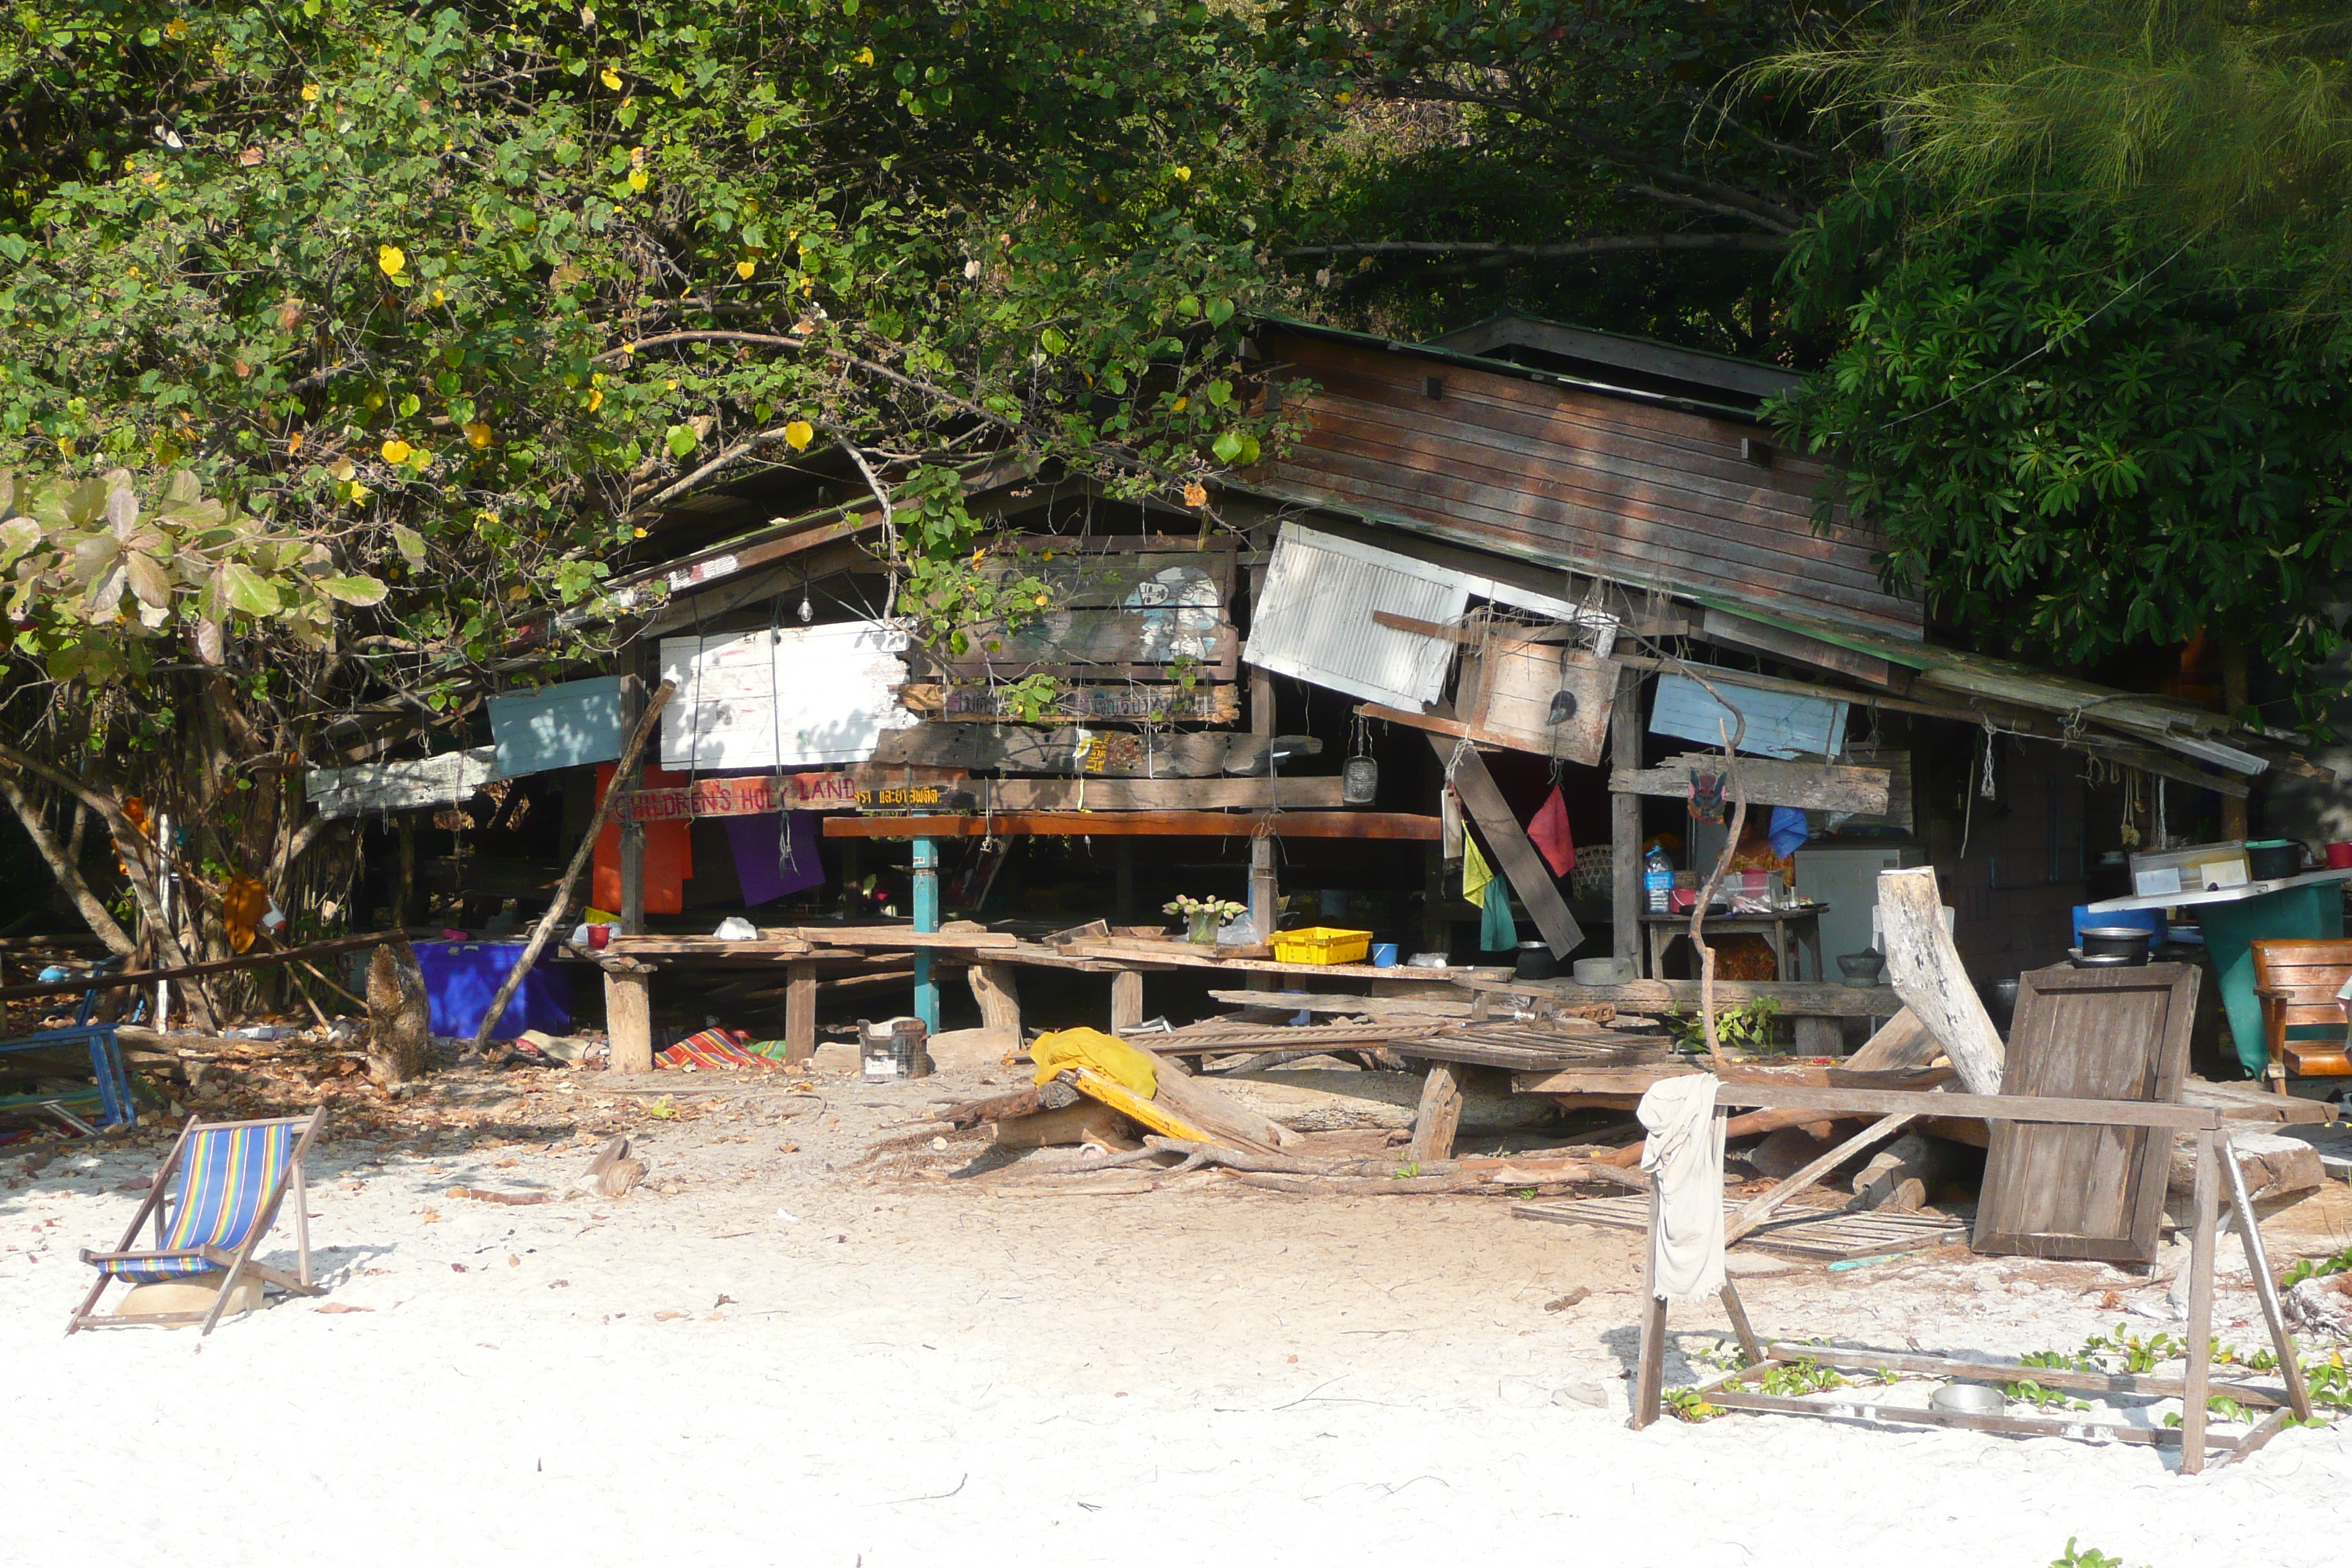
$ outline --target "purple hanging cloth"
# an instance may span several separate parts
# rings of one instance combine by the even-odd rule
[[[778,815],[729,817],[724,820],[744,905],[755,906],[823,884],[825,879],[818,851],[820,823],[815,812],[791,811],[790,856],[781,854],[781,820]]]

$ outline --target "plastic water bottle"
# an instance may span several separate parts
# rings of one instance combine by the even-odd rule
[[[1649,910],[1661,914],[1669,911],[1675,870],[1671,858],[1661,846],[1653,845],[1644,858],[1644,882]]]

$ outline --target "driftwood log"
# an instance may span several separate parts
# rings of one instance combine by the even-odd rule
[[[1998,1095],[2000,1091],[2006,1048],[1968,976],[1944,922],[1939,888],[1932,867],[1881,872],[1877,882],[1880,935],[1892,984],[1916,1019],[1941,1045],[1969,1094]]]
[[[1046,1110],[1066,1109],[1080,1098],[1075,1088],[1057,1080],[1043,1085],[1033,1085],[1009,1093],[956,1104],[939,1113],[934,1121],[949,1129],[962,1131],[991,1122],[1000,1122]]]

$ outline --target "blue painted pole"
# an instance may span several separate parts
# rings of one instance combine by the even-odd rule
[[[914,928],[917,932],[937,932],[940,927],[937,842],[928,837],[912,838]],[[930,1034],[940,1030],[939,988],[933,973],[934,954],[929,948],[918,948],[914,954],[914,1010]]]

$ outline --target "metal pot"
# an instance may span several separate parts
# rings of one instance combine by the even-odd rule
[[[2246,846],[2250,879],[2259,882],[2282,879],[2301,874],[2305,847],[2297,840],[2249,841]]]
[[[1540,941],[1521,942],[1517,948],[1515,970],[1516,978],[1525,980],[1539,980],[1554,978],[1558,972],[1557,962],[1548,943]]]
[[[1369,756],[1358,756],[1348,759],[1342,768],[1342,801],[1349,805],[1364,805],[1371,803],[1377,795],[1379,773],[1377,762]]]
[[[1981,983],[1979,988],[1980,998],[1991,1021],[1999,1033],[2006,1037],[2012,1026],[2018,998],[2019,982],[2016,977]]]
[[[2082,928],[2081,936],[2081,952],[2084,957],[2117,959],[2134,964],[2146,963],[2153,937],[2153,931],[2142,927],[2101,926]]]

